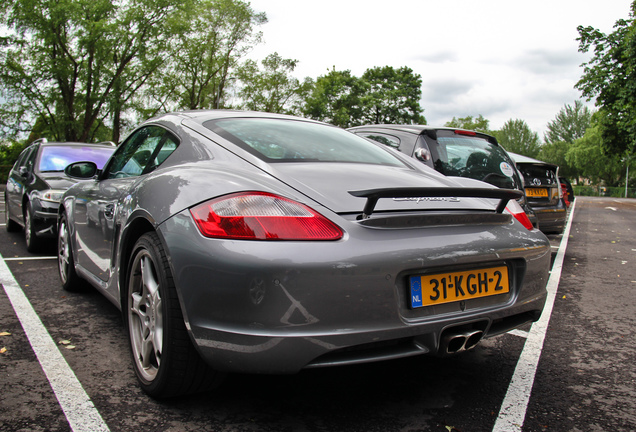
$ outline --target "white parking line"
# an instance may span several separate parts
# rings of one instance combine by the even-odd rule
[[[4,258],[4,262],[11,261],[26,261],[45,260],[55,260],[58,258],[55,256],[46,256],[38,257],[40,256],[35,256],[33,257],[16,257]]]
[[[109,429],[57,347],[8,267],[0,254],[0,281],[36,355],[73,432],[107,432]]]
[[[501,407],[497,420],[493,428],[493,432],[512,432],[521,431],[525,416],[539,360],[558,288],[565,253],[576,203],[576,199],[571,207],[569,216],[547,285],[548,294],[546,303],[540,319],[532,325],[520,356],[507,392]]]
[[[529,333],[526,331],[515,329],[516,330],[509,331],[507,334],[516,336],[524,338],[527,338]]]

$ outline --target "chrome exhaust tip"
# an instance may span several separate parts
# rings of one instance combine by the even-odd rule
[[[449,332],[443,336],[441,342],[441,351],[445,354],[453,354],[472,349],[479,343],[483,336],[483,331],[479,330],[469,330],[471,331],[457,332],[459,333]]]

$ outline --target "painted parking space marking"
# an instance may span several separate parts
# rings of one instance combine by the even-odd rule
[[[508,334],[524,338],[527,338],[529,333],[526,331],[516,329],[513,330],[508,332],[507,334]]]
[[[57,256],[46,256],[40,257],[34,256],[36,257],[12,257],[4,258],[2,259],[6,262],[11,261],[28,261],[47,260],[57,260]]]
[[[493,432],[521,432],[540,356],[557,292],[572,221],[576,203],[576,199],[571,208],[567,224],[564,230],[558,252],[555,259],[546,288],[548,293],[546,303],[540,319],[532,325],[520,356],[507,392],[503,402],[496,422],[493,428]]]
[[[39,362],[67,419],[73,432],[107,432],[109,429],[72,370],[64,358],[19,285],[0,254],[0,281]]]

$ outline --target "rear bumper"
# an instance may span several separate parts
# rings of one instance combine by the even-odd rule
[[[504,308],[495,313],[485,313],[412,325],[402,325],[392,329],[384,328],[355,331],[351,333],[340,332],[336,328],[332,333],[307,335],[282,333],[269,335],[245,334],[216,330],[203,326],[192,329],[200,353],[207,362],[216,369],[235,372],[289,374],[305,369],[365,363],[421,355],[443,355],[443,334],[470,328],[484,332],[485,338],[501,334],[538,319],[544,306],[546,295],[543,294],[520,305]]]
[[[168,251],[175,281],[187,326],[195,345],[204,359],[217,370],[256,373],[294,373],[306,368],[366,362],[422,354],[437,354],[440,348],[442,335],[449,327],[474,328],[489,336],[507,331],[538,318],[545,302],[550,256],[550,243],[540,231],[520,231],[518,223],[493,227],[469,226],[407,230],[383,230],[350,226],[344,240],[333,242],[269,242],[231,241],[203,238],[195,228],[189,214],[183,212],[162,224],[159,231]],[[510,266],[510,293],[496,296],[412,309],[409,304],[410,293],[408,279],[410,275],[459,269],[470,269],[493,264]]]
[[[566,225],[567,215],[567,210],[564,208],[558,207],[560,208],[547,208],[543,209],[539,208],[534,209],[539,221],[539,228],[542,232],[550,234],[555,233],[561,233]]]

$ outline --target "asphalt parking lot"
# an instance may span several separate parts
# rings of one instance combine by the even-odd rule
[[[551,236],[555,254],[553,309],[540,324],[484,341],[472,351],[446,358],[422,357],[357,366],[312,370],[288,376],[232,375],[214,392],[166,401],[152,400],[139,389],[131,365],[120,315],[116,308],[95,291],[76,294],[64,293],[59,282],[54,247],[37,255],[27,253],[22,234],[0,231],[0,251],[9,274],[3,272],[0,304],[0,431],[132,431],[460,431],[636,431],[636,378],[634,328],[636,312],[636,200],[579,197],[576,202],[566,246],[556,253],[563,236]],[[35,315],[25,319],[8,293],[22,292]],[[45,336],[35,336],[25,329],[31,326],[45,328]]]

